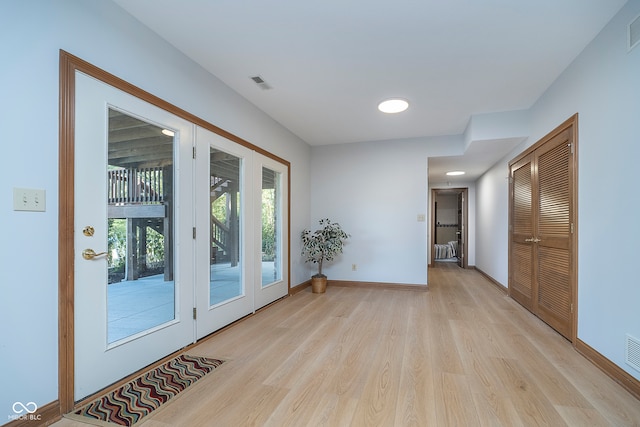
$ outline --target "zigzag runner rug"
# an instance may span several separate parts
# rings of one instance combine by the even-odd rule
[[[185,355],[181,355],[143,374],[131,381],[73,412],[64,416],[79,421],[96,425],[111,426],[115,425],[132,426],[154,410],[222,364],[222,360]]]

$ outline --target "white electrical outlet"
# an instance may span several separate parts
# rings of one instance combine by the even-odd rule
[[[44,212],[46,209],[46,197],[45,190],[40,189],[13,188],[13,206],[15,211],[31,211]]]
[[[352,271],[357,271],[357,264],[352,264]]]

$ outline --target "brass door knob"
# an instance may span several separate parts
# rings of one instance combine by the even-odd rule
[[[82,255],[84,259],[89,260],[93,259],[99,256],[106,255],[107,253],[108,252],[103,252],[97,253],[92,249],[89,248],[82,251]]]

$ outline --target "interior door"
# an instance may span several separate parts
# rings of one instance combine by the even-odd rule
[[[465,199],[464,192],[457,193],[457,221],[458,227],[456,232],[458,245],[457,246],[457,263],[459,267],[464,268],[465,264],[464,260],[465,248],[465,210]]]
[[[254,271],[252,262],[251,241],[247,242],[249,236],[253,235],[252,220],[254,198],[252,194],[252,151],[208,130],[198,127],[196,142],[196,245],[197,337],[202,337],[233,322],[254,311]]]
[[[556,136],[536,151],[536,159],[538,180],[536,199],[537,199],[536,232],[534,242],[537,258],[537,276],[536,309],[540,318],[566,337],[570,338],[572,322],[571,305],[572,299],[571,276],[571,221],[573,208],[570,189],[572,188],[571,154],[572,128],[568,128]]]
[[[193,296],[191,179],[193,168],[191,158],[193,126],[184,120],[95,79],[78,72],[76,76],[75,125],[74,243],[76,250],[74,265],[75,284],[74,307],[75,401],[79,400],[194,341],[192,316]]]
[[[511,179],[510,198],[511,207],[510,224],[509,291],[511,296],[565,337],[571,340],[575,321],[573,306],[575,300],[574,251],[575,184],[574,153],[575,142],[572,118],[545,137],[512,163],[510,174]]]
[[[509,292],[511,297],[530,310],[533,310],[534,274],[535,257],[533,240],[534,232],[535,215],[532,198],[533,188],[533,169],[532,154],[511,165],[510,173],[511,213],[509,273]]]

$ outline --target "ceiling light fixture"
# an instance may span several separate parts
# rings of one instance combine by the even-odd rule
[[[174,131],[172,131],[168,129],[162,129],[162,134],[166,135],[167,136],[173,137],[175,135]]]
[[[381,102],[378,106],[378,109],[382,112],[390,114],[395,113],[403,112],[407,109],[409,105],[407,101],[403,99],[397,98],[389,99]]]
[[[456,176],[463,175],[466,173],[463,171],[451,171],[446,173],[447,176]]]

